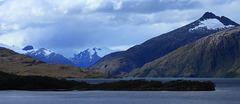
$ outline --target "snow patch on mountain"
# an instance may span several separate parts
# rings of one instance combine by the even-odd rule
[[[103,47],[99,48],[93,48],[93,51],[95,51],[99,57],[102,57],[106,55],[115,51],[116,50],[111,50],[110,48],[106,47]],[[93,52],[93,54],[94,54],[94,53]]]
[[[69,60],[69,59],[60,54],[58,54],[53,51],[49,49],[44,48],[36,49],[32,48],[34,47],[26,48],[30,46],[27,46],[23,48],[25,51],[25,53],[24,54],[32,57],[33,58],[49,63],[59,63],[71,65],[75,65],[74,63]]]
[[[49,56],[51,54],[55,52],[52,51],[47,49],[43,49],[44,54],[45,56]]]
[[[222,23],[217,19],[205,19],[207,20],[200,21],[198,26],[197,26],[193,28],[188,29],[191,31],[200,29],[205,28],[209,30],[216,30],[225,28],[234,27],[234,25],[225,25]]]
[[[94,56],[92,55],[97,54],[97,56],[102,57],[110,53],[115,52],[115,50],[111,50],[110,48],[106,47],[96,48],[98,47],[92,47],[94,48],[89,48],[85,50],[78,53],[80,58],[81,56],[82,58],[82,54],[79,53],[89,53],[90,56]],[[77,55],[76,53],[75,55]]]
[[[75,63],[77,66],[82,67],[87,67],[92,65],[96,62],[102,57],[110,53],[115,52],[115,51],[110,49],[107,47],[100,47],[102,48],[92,47],[94,48],[89,48],[85,50],[78,53],[79,54],[74,54],[74,56],[75,57],[71,58],[71,61]]]
[[[0,43],[0,47],[2,47],[10,49],[18,53],[30,56],[33,58],[49,63],[60,63],[65,64],[72,65],[80,67],[87,67],[92,65],[96,62],[102,57],[112,52],[115,52],[115,50],[112,50],[107,47],[103,47],[99,48],[95,47],[86,49],[87,50],[82,51],[77,54],[74,54],[74,57],[69,59],[60,54],[58,54],[51,50],[46,48],[42,48],[36,49],[32,46],[30,45],[25,46],[24,48],[20,48],[15,46],[10,46]]]

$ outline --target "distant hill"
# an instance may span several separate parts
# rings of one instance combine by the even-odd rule
[[[90,69],[76,67],[74,66],[61,64],[59,63],[46,63],[42,61],[35,59],[25,55],[19,54],[11,50],[1,47],[0,48],[0,71],[18,75],[27,75],[46,76],[52,77],[75,78],[107,78],[112,77],[112,76],[89,70]]]
[[[236,27],[234,28],[230,28],[214,34],[205,37],[195,42],[191,43],[179,48],[176,50],[160,58],[146,64],[142,67],[131,72],[128,76],[141,77],[235,77],[240,77],[240,27]]]
[[[120,76],[124,76],[126,75],[135,69],[141,67],[145,64],[155,60],[179,48],[180,47],[195,41],[209,35],[220,31],[231,27],[239,26],[240,25],[236,23],[226,17],[222,16],[221,17],[217,16],[210,12],[206,12],[202,17],[195,21],[185,26],[181,27],[177,29],[153,38],[139,45],[137,45],[131,48],[126,51],[109,54],[102,58],[89,69],[94,70],[101,72]]]

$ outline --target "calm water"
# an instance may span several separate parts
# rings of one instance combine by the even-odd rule
[[[199,79],[193,78],[185,78],[185,80],[196,80],[203,81],[210,80],[216,83],[216,91],[67,91],[63,92],[45,91],[0,91],[0,104],[240,104],[240,79],[229,79],[219,78],[221,79],[213,78],[203,78]],[[90,83],[98,83],[103,81],[106,82],[117,81],[112,79],[105,80],[101,79],[94,80],[90,79],[84,79],[84,81],[88,81]],[[147,78],[147,80],[160,80],[164,82],[171,80],[176,80],[176,78]]]

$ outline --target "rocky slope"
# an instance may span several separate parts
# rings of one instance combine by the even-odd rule
[[[180,47],[204,37],[230,27],[238,26],[238,24],[227,18],[223,16],[221,17],[217,16],[212,13],[208,12],[206,12],[201,18],[187,25],[167,33],[161,35],[151,39],[139,45],[137,45],[131,48],[126,51],[114,53],[108,55],[99,60],[98,62],[91,67],[90,68],[91,70],[95,70],[100,72],[107,73],[115,75],[124,76],[130,72],[134,69],[142,67],[145,64],[161,57],[175,50]]]
[[[1,71],[18,75],[31,75],[42,76],[57,77],[61,77],[65,78],[69,77],[76,78],[106,78],[113,77],[106,74],[104,74],[97,72],[89,70],[90,69],[75,67],[76,66],[67,65],[56,63],[46,63],[42,61],[35,59],[25,55],[19,54],[11,50],[1,47],[0,48],[0,71]]]
[[[186,45],[160,58],[146,64],[142,67],[131,72],[128,76],[143,77],[240,77],[240,27],[234,27],[236,28],[231,28],[205,37],[195,42]]]

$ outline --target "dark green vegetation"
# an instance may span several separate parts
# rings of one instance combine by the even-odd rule
[[[2,72],[0,72],[0,90],[54,90],[69,89],[74,86],[76,86],[82,83],[85,84],[87,84],[83,82],[69,81],[62,79],[60,80],[56,78],[45,77],[37,76],[19,76]]]
[[[53,90],[57,91],[70,90],[125,90],[146,91],[163,91],[161,90],[170,91],[211,91],[215,90],[215,84],[209,81],[208,82],[188,81],[180,80],[163,83],[159,81],[155,81],[135,80],[123,81],[108,83],[92,84],[88,84],[84,82],[68,81],[64,79],[60,79],[47,77],[35,76],[19,76],[2,72],[0,72],[0,90]]]
[[[106,74],[101,73],[89,70],[90,69],[75,67],[76,66],[67,65],[56,63],[46,63],[36,59],[30,57],[25,55],[19,54],[11,50],[4,48],[0,47],[0,71],[2,71],[8,73],[19,75],[29,75],[42,76],[55,77],[60,78],[58,77],[65,78],[113,78],[113,76]]]
[[[163,83],[160,81],[154,81],[136,80],[131,80],[127,81],[121,81],[109,83],[91,84],[90,84],[86,86],[79,85],[81,86],[76,86],[75,89],[80,90],[120,90],[137,91],[214,91],[215,89],[215,84],[209,81],[205,82],[193,81],[189,81],[179,80]]]
[[[156,77],[154,76],[163,77],[240,77],[240,27],[236,27],[228,29],[222,31],[205,37],[197,41],[181,47],[174,51],[162,57],[144,65],[144,66],[131,72],[129,76],[138,76]]]
[[[221,17],[215,16],[214,14],[207,12],[199,19],[185,26],[153,38],[139,45],[137,45],[131,48],[126,51],[114,53],[108,55],[99,60],[98,62],[91,67],[90,68],[91,70],[95,70],[100,72],[121,76],[130,76],[133,74],[127,74],[133,71],[135,69],[140,68],[145,64],[155,60],[163,56],[172,52],[180,47],[195,41],[216,32],[223,30],[223,29],[214,30],[210,30],[206,29],[200,30],[189,31],[189,29],[193,28],[198,25],[199,25],[199,21],[202,20],[212,18],[218,19],[219,21],[223,22],[223,24],[229,25],[238,26],[238,24],[223,16]],[[146,75],[142,74],[141,76],[147,76],[147,73]],[[199,76],[195,76],[193,77],[197,77]],[[174,63],[177,64],[179,63]],[[158,75],[160,74],[155,74]],[[155,75],[150,75],[153,76]]]

